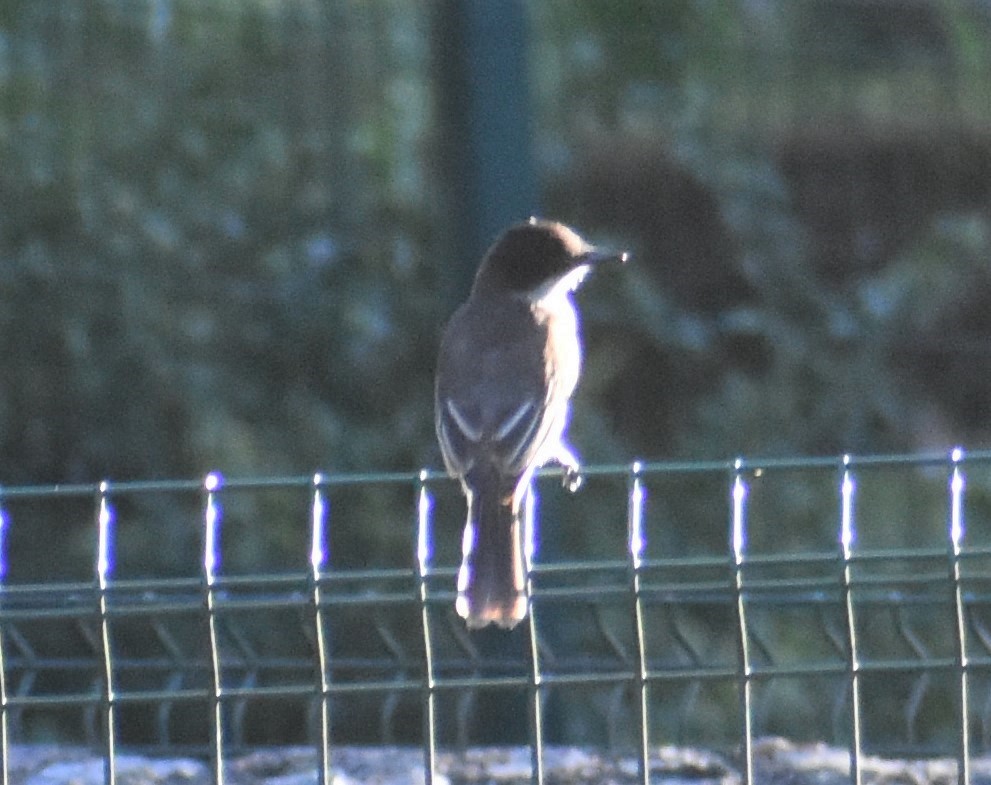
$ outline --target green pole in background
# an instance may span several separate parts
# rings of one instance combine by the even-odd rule
[[[451,227],[442,249],[458,262],[446,293],[453,303],[465,298],[480,256],[503,228],[538,211],[538,190],[532,152],[533,132],[527,65],[527,22],[522,1],[518,0],[446,0],[436,6],[433,31],[442,141],[437,154],[445,191],[445,227]]]

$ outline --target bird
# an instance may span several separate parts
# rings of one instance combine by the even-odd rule
[[[582,356],[578,317],[572,294],[589,272],[604,262],[626,262],[630,254],[597,248],[563,223],[533,218],[507,228],[486,252],[478,268],[467,300],[456,309],[442,334],[437,363],[434,407],[436,432],[447,474],[458,479],[467,502],[467,518],[462,539],[462,563],[458,573],[455,609],[471,630],[494,624],[508,630],[516,626],[528,613],[521,516],[534,470],[553,461],[564,467],[564,484],[575,491],[580,483],[579,462],[564,439],[572,396],[580,376]]]

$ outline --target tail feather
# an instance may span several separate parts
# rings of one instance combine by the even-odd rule
[[[509,630],[527,615],[526,578],[523,556],[520,516],[514,512],[511,495],[505,497],[500,493],[482,492],[468,494],[468,514],[463,543],[463,561],[458,577],[458,595],[456,610],[466,621],[468,628],[481,628],[492,622]]]

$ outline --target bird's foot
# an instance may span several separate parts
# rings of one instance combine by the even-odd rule
[[[565,466],[562,482],[563,487],[571,493],[577,492],[583,483],[583,478],[580,472],[580,467],[576,465],[574,466]]]
[[[555,457],[556,462],[562,466],[563,470],[562,484],[565,489],[572,493],[576,492],[581,486],[583,482],[583,478],[581,474],[581,468],[576,457],[567,447],[562,444],[559,449],[558,453]]]

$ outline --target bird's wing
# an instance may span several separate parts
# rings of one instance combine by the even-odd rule
[[[535,449],[545,437],[548,393],[543,351],[544,333],[534,328],[493,335],[466,322],[474,316],[456,313],[445,333],[440,352],[435,402],[435,414],[438,439],[448,472],[463,477],[482,460],[502,475],[520,475],[532,463]],[[511,324],[525,325],[527,313]],[[475,340],[465,341],[466,334],[471,334]],[[486,338],[478,342],[479,334]]]

